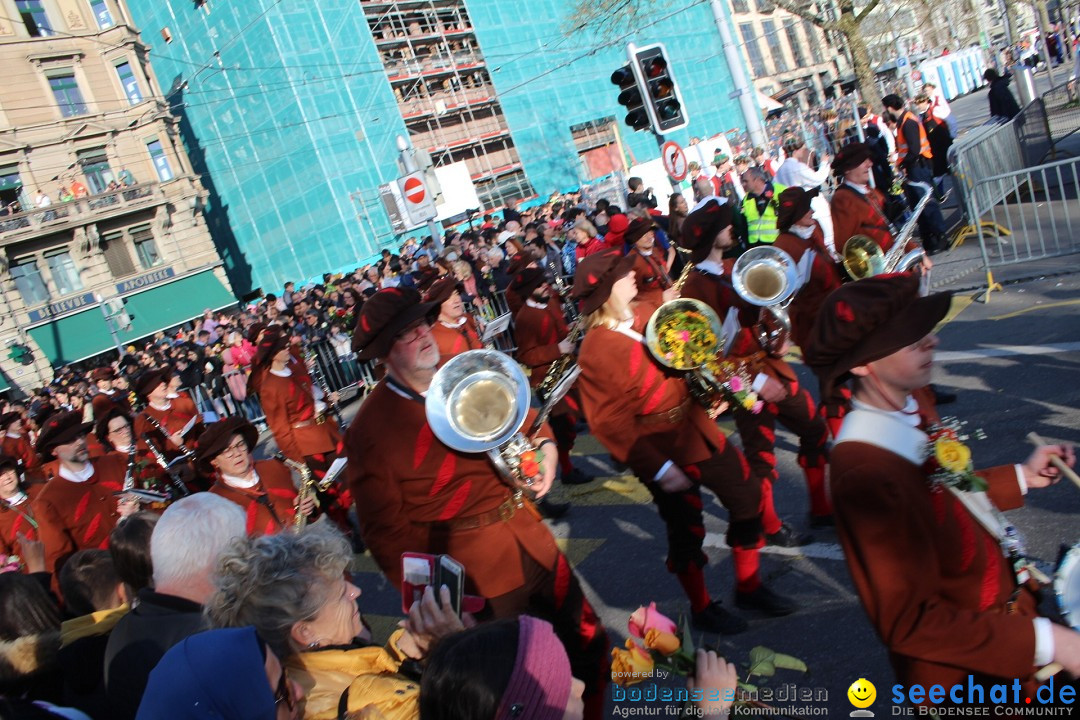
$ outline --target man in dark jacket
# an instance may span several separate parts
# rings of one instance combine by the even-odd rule
[[[1012,77],[1008,72],[1003,77],[995,70],[991,68],[985,71],[983,77],[990,85],[988,96],[991,118],[1002,122],[1010,120],[1020,112],[1021,108],[1009,88]]]
[[[151,536],[151,555],[154,585],[139,592],[137,606],[119,621],[111,633],[105,654],[105,678],[107,698],[113,713],[108,717],[127,720],[135,717],[151,671],[170,648],[185,638],[208,628],[203,617],[203,605],[213,593],[212,575],[219,555],[235,538],[245,535],[246,519],[243,511],[238,505],[211,493],[197,493],[171,504],[162,515]]]

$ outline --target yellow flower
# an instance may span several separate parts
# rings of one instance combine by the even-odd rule
[[[612,681],[616,684],[623,687],[638,683],[653,675],[654,662],[651,656],[631,639],[626,639],[626,650],[618,648],[611,649],[612,661],[611,665]]]
[[[748,395],[742,400],[743,407],[747,410],[751,410],[756,402],[756,396]]]
[[[943,437],[936,441],[934,447],[935,456],[938,463],[943,469],[952,472],[965,472],[969,467],[971,457],[970,450],[962,442]]]
[[[651,629],[646,632],[644,639],[645,647],[651,650],[656,650],[666,657],[671,655],[678,651],[681,646],[680,640],[674,634],[655,629]]]

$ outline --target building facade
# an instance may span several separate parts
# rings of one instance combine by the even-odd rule
[[[122,0],[0,0],[0,59],[6,74],[0,89],[0,323],[2,390],[11,384],[25,390],[50,382],[53,368],[84,359],[116,347],[101,310],[103,302],[121,297],[132,320],[129,329],[120,331],[116,340],[127,342],[185,322],[208,308],[235,303],[202,214],[206,195],[187,158],[143,44]]]
[[[570,0],[533,0],[526,5],[498,0],[326,0],[310,3],[283,3],[276,0],[128,0],[160,78],[174,78],[172,102],[190,158],[209,192],[207,216],[234,288],[240,296],[260,288],[273,293],[287,280],[301,281],[332,271],[354,268],[403,239],[393,230],[378,189],[399,177],[397,135],[405,136],[437,166],[464,162],[484,209],[576,187],[599,176],[659,156],[653,136],[628,132],[610,75],[625,62],[625,42],[665,42],[687,106],[691,126],[669,138],[682,142],[746,126],[736,103],[729,99],[733,86],[709,4],[664,7],[636,35],[604,37],[565,27],[575,4]]]

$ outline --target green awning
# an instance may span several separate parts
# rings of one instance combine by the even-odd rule
[[[126,310],[133,319],[131,330],[119,333],[119,340],[125,344],[200,316],[206,308],[217,309],[235,304],[236,300],[212,271],[207,271],[127,296]],[[64,317],[47,324],[32,328],[28,332],[54,366],[68,364],[113,349],[114,345],[100,306],[89,310]]]
[[[0,372],[0,393],[10,388],[10,385],[6,376],[3,372]]]

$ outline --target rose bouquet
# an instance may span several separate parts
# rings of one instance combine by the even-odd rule
[[[939,423],[927,428],[928,442],[924,451],[930,484],[936,489],[947,487],[970,492],[985,492],[989,485],[984,479],[975,474],[969,447],[963,442],[970,438],[962,430],[964,423],[953,417],[941,418]],[[982,432],[976,431],[976,437],[983,437]]]
[[[715,358],[707,364],[707,368],[715,380],[725,401],[732,407],[742,408],[754,414],[760,413],[764,406],[758,395],[752,388],[752,382],[746,369],[743,365],[725,359]]]
[[[640,607],[629,617],[628,628],[631,637],[626,640],[624,648],[612,649],[612,682],[623,687],[638,683],[653,676],[658,668],[682,676],[692,675],[695,666],[694,647],[685,622],[676,623],[659,612],[654,601],[647,606]]]

